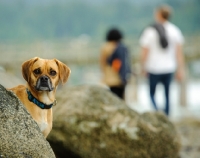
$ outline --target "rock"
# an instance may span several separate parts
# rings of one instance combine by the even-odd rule
[[[178,131],[180,134],[181,139],[181,143],[182,145],[180,154],[181,158],[198,158],[200,154],[200,120],[199,118],[191,117],[185,117],[187,118],[183,118],[177,122],[175,122],[175,126],[176,126]]]
[[[55,158],[55,156],[48,142],[46,141],[37,124],[32,118],[24,106],[19,100],[16,96],[15,94],[10,91],[7,91],[1,84],[0,86],[0,157],[13,158]]]
[[[60,92],[57,97],[58,103],[54,108],[54,116],[53,129],[49,135],[48,139],[56,155],[60,158],[68,157],[69,158],[178,158],[180,148],[179,137],[173,125],[163,113],[145,113],[141,115],[127,107],[125,103],[112,94],[109,90],[96,86],[86,86],[80,86],[68,88]]]

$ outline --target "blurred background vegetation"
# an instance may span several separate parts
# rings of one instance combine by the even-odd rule
[[[200,0],[150,0],[152,1],[144,0],[86,0],[43,0],[0,0],[0,41],[14,40],[21,41],[43,40],[67,38],[74,38],[80,36],[81,34],[85,34],[96,40],[104,38],[105,31],[111,26],[118,26],[123,30],[127,37],[137,39],[144,27],[152,22],[153,18],[152,14],[155,7],[162,3],[166,3],[172,6],[174,13],[171,20],[182,30],[185,35],[189,36],[196,35],[200,30]]]
[[[167,3],[173,7],[173,13],[171,21],[181,29],[186,39],[184,50],[189,67],[193,70],[200,74],[198,67],[199,64],[197,60],[200,56],[200,48],[199,44],[200,38],[200,0],[145,0],[66,0],[33,0],[0,0],[0,64],[7,70],[14,71],[17,66],[20,70],[21,62],[32,57],[37,56],[45,58],[57,58],[73,66],[73,64],[80,64],[84,65],[95,64],[97,69],[100,48],[104,41],[106,32],[109,28],[114,26],[120,28],[125,35],[125,41],[129,48],[132,56],[133,63],[136,63],[138,59],[139,47],[138,40],[141,33],[144,28],[153,22],[153,12],[155,7],[163,3]],[[12,63],[20,64],[18,66]]]

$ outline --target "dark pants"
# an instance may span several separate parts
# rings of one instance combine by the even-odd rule
[[[110,87],[111,92],[112,92],[122,99],[124,99],[125,87],[125,85],[121,85],[123,86],[114,86]]]
[[[158,110],[157,105],[155,101],[155,98],[154,98],[156,90],[156,87],[158,83],[162,83],[164,87],[165,95],[165,100],[166,102],[164,111],[168,116],[169,114],[169,110],[170,106],[169,103],[169,94],[170,84],[172,79],[173,73],[161,74],[153,74],[149,73],[149,83],[150,93],[150,97],[155,109]]]

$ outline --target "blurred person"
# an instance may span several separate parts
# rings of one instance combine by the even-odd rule
[[[102,80],[104,84],[105,84],[109,87],[112,92],[122,99],[124,99],[125,92],[125,88],[128,80],[128,76],[129,76],[131,70],[130,69],[129,54],[127,48],[122,42],[123,35],[122,35],[121,31],[115,28],[113,28],[108,31],[106,35],[106,42],[103,46],[101,50],[100,59],[100,64],[103,76]]]
[[[148,76],[149,83],[150,97],[155,109],[158,110],[158,108],[154,97],[156,91],[156,87],[158,83],[162,83],[164,87],[165,97],[166,102],[164,112],[169,116],[170,107],[169,98],[170,84],[172,80],[174,74],[176,71],[176,76],[179,81],[184,80],[184,57],[182,51],[182,46],[184,42],[184,38],[179,28],[170,22],[169,21],[171,14],[171,7],[167,5],[162,5],[156,9],[154,17],[155,17],[155,24],[146,28],[143,32],[140,38],[141,52],[141,62],[143,75]]]

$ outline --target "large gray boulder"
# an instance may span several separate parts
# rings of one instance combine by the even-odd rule
[[[37,124],[32,118],[30,114],[29,114],[24,106],[15,95],[11,91],[7,91],[1,84],[0,86],[0,157],[17,158],[55,158],[55,156],[49,144],[44,137],[40,130],[38,125]]]
[[[68,88],[60,92],[57,97],[58,103],[54,108],[54,116],[53,129],[50,134],[48,139],[56,155],[60,158],[139,158],[178,158],[179,156],[180,145],[179,138],[174,126],[163,113],[145,113],[141,115],[127,107],[125,103],[112,94],[109,90],[96,86],[86,86],[80,86]]]
[[[182,145],[180,154],[181,158],[199,158],[200,156],[200,131],[200,118],[192,117],[191,116],[182,119],[177,122],[175,122],[175,124],[179,133],[180,133],[181,139],[181,143]]]

